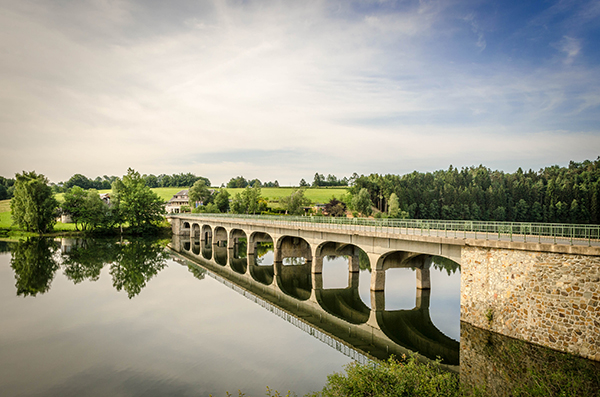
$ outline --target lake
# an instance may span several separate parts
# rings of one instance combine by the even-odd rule
[[[364,362],[410,351],[413,346],[422,347],[421,359],[443,357],[450,371],[458,371],[459,340],[469,334],[470,338],[460,349],[473,363],[483,357],[477,353],[491,338],[460,323],[460,271],[444,263],[431,266],[431,290],[417,290],[414,269],[390,269],[386,275],[386,291],[376,296],[369,291],[370,271],[366,265],[359,273],[349,274],[347,257],[325,257],[322,277],[310,276],[301,260],[274,265],[272,248],[267,245],[256,250],[256,257],[246,256],[243,244],[231,252],[212,245],[201,246],[199,241],[139,239],[32,239],[16,243],[0,243],[0,319],[0,388],[3,396],[194,396],[203,395],[223,396],[240,390],[248,396],[264,396],[267,387],[284,393],[290,390],[299,395],[322,389],[328,376],[354,360]],[[373,311],[371,301],[384,301],[385,311]],[[469,371],[471,381],[477,381],[478,371]],[[419,343],[425,337],[440,343]],[[374,321],[381,325],[373,329]]]

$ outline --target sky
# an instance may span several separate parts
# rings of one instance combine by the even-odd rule
[[[302,177],[310,182],[316,172],[350,177],[353,173],[401,174],[480,165],[509,172],[596,159],[600,154],[600,0],[499,1],[457,0],[272,1],[112,0],[0,0],[0,175],[11,178],[18,172],[35,170],[54,182],[65,181],[78,172],[92,178],[105,175],[125,175],[129,166],[143,174],[191,173],[208,177],[215,186],[239,175],[296,186]]]

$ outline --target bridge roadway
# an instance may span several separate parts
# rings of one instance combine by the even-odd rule
[[[461,224],[462,230],[452,227],[453,223],[435,221],[422,223],[413,221],[389,226],[382,223],[349,223],[345,220],[312,219],[308,217],[233,216],[228,214],[180,214],[169,217],[174,235],[187,236],[204,244],[210,240],[213,247],[224,246],[231,250],[241,241],[247,241],[247,255],[252,255],[260,242],[273,242],[275,263],[280,264],[287,258],[302,258],[312,275],[322,274],[324,256],[332,255],[349,257],[349,273],[359,272],[361,250],[367,255],[371,269],[370,291],[384,291],[386,269],[407,267],[415,269],[417,289],[430,289],[429,267],[433,256],[445,257],[461,265],[461,320],[484,329],[600,361],[600,284],[600,245],[597,237],[598,227],[567,225],[497,224],[487,230],[481,222],[472,230],[467,230],[466,221]],[[227,262],[227,249],[220,259],[216,249],[213,259],[217,262]]]

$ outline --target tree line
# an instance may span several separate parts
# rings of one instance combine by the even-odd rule
[[[162,174],[157,176],[152,174],[144,174],[140,177],[144,180],[145,185],[150,188],[167,187],[187,187],[192,186],[197,180],[203,180],[206,185],[210,186],[210,181],[207,177],[197,176],[192,173],[181,173],[172,175]],[[119,179],[117,176],[111,176],[105,175],[102,177],[99,176],[94,179],[89,178],[81,174],[74,174],[68,181],[55,184],[51,184],[54,192],[59,193],[65,192],[73,187],[77,186],[85,190],[91,189],[104,190],[111,189],[114,182]]]
[[[366,194],[376,213],[388,214],[395,199],[400,208],[395,210],[398,216],[416,219],[433,219],[565,223],[600,223],[600,157],[594,161],[572,162],[566,167],[550,166],[536,172],[531,170],[525,172],[520,168],[513,173],[492,170],[483,166],[458,169],[451,166],[446,170],[441,170],[430,173],[415,172],[401,176],[389,174],[385,175],[374,174],[357,176],[348,191],[353,199]]]

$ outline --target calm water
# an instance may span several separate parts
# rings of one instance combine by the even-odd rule
[[[228,265],[222,271],[190,265],[183,256],[173,257],[164,249],[165,241],[63,241],[33,240],[29,242],[1,246],[0,261],[0,388],[2,396],[120,396],[209,395],[220,396],[240,389],[250,396],[264,395],[267,387],[281,391],[291,390],[300,395],[323,388],[328,374],[341,371],[343,366],[366,350],[353,350],[350,345],[361,328],[349,328],[347,335],[332,335],[333,330],[346,329],[341,320],[328,325],[326,313],[317,320],[312,307],[304,308],[299,300],[296,306],[301,318],[294,317],[293,298],[269,302],[270,291],[265,281],[264,291],[245,284],[237,287]],[[436,328],[456,342],[460,337],[460,274],[431,268],[432,287],[429,303],[429,314]],[[415,308],[416,290],[414,270],[390,269],[386,276],[385,309],[397,313]],[[322,282],[324,291],[348,290],[350,283],[346,258],[325,259]],[[362,270],[358,276],[358,295],[362,306],[371,307],[369,270]],[[266,249],[255,258],[261,272],[273,263],[272,251]],[[291,263],[287,268],[301,267],[301,263]]]

